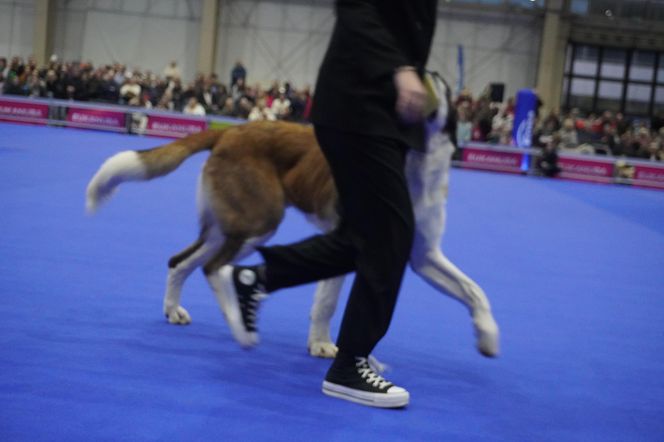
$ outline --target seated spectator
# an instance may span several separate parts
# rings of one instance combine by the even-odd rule
[[[199,98],[208,112],[213,113],[218,113],[220,106],[223,102],[221,98],[225,99],[225,88],[222,90],[222,85],[218,82],[217,75],[213,73],[208,76],[204,81],[202,95],[203,96]]]
[[[120,88],[130,76],[126,75],[127,73],[126,66],[118,63],[117,62],[114,66],[114,73],[115,71],[114,80],[115,82]]]
[[[234,102],[238,103],[241,98],[245,96],[246,90],[246,86],[243,78],[238,78],[231,88],[231,96]]]
[[[290,116],[291,112],[291,102],[286,96],[286,88],[280,88],[278,97],[273,100],[271,108],[277,119],[286,119]]]
[[[634,150],[633,155],[639,158],[650,159],[652,155],[650,147],[652,140],[649,129],[645,127],[640,127],[637,132],[634,146]]]
[[[472,105],[473,101],[472,95],[470,91],[468,89],[464,88],[459,94],[455,102],[455,106],[460,107],[465,105],[469,107]]]
[[[308,86],[301,90],[294,91],[291,95],[291,112],[290,119],[294,121],[308,121],[312,103],[312,100],[310,94],[310,89]]]
[[[38,72],[35,69],[31,74],[28,80],[27,85],[27,91],[29,96],[34,98],[45,97],[46,93],[45,83],[39,76]]]
[[[219,114],[223,116],[233,117],[237,117],[238,115],[235,103],[232,97],[228,96],[225,101],[223,105],[219,111]]]
[[[466,106],[460,106],[458,110],[458,116],[456,134],[457,142],[459,146],[463,146],[468,143],[471,139],[472,128],[472,124],[469,118],[470,109]]]
[[[100,101],[110,103],[118,103],[120,98],[120,89],[114,79],[115,74],[113,70],[109,70],[103,77],[100,86],[99,97]]]
[[[247,119],[249,114],[253,108],[253,104],[250,100],[243,96],[236,105],[237,117],[240,118]]]
[[[656,138],[649,143],[647,147],[644,158],[653,161],[664,161],[664,149],[661,144]]]
[[[159,100],[156,106],[157,109],[170,110],[174,110],[174,105],[171,93],[167,90]]]
[[[620,137],[618,136],[616,127],[609,122],[604,124],[602,138],[601,136],[600,142],[605,145],[613,156],[621,156],[623,153],[622,145],[620,141]]]
[[[181,110],[189,103],[190,98],[196,97],[199,103],[201,102],[197,91],[196,82],[189,82],[183,90],[179,96],[179,102],[180,103],[176,102],[176,109]]]
[[[652,117],[650,125],[652,131],[656,133],[661,133],[661,130],[664,126],[664,110],[662,110]],[[1,60],[0,63],[1,65]]]
[[[266,94],[266,105],[271,108],[273,100],[279,95],[280,83],[276,80],[274,80],[271,85]]]
[[[4,85],[8,69],[7,66],[7,59],[4,57],[0,57],[0,95],[4,90]]]
[[[271,109],[267,107],[265,98],[260,98],[249,114],[248,119],[250,121],[255,121],[264,120],[273,121],[277,119]]]
[[[10,72],[5,83],[4,89],[4,93],[8,95],[26,95],[23,87],[20,81],[20,77],[13,72]]]
[[[164,78],[168,81],[169,81],[175,78],[181,78],[181,73],[179,68],[177,64],[177,61],[173,60],[174,61],[171,61],[169,65],[164,68],[163,72]]]
[[[302,116],[302,120],[309,121],[310,119],[311,110],[313,105],[313,100],[311,92],[311,88],[308,84],[302,91],[302,97],[304,101],[304,108]]]
[[[615,123],[618,135],[621,136],[627,132],[631,126],[631,121],[625,119],[623,114],[619,112],[615,114]]]
[[[51,69],[46,73],[45,88],[45,92],[46,96],[50,98],[63,99],[66,97],[65,89],[65,85],[63,81],[59,78],[55,70]]]
[[[17,56],[13,56],[7,70],[6,80],[9,81],[11,77],[17,77],[17,85],[21,86],[25,78],[24,76],[26,68],[22,58]]]
[[[572,149],[576,148],[579,144],[578,139],[577,129],[575,126],[574,120],[572,118],[568,118],[563,121],[563,125],[561,129],[558,133],[560,137],[560,147],[564,149]]]
[[[488,98],[484,97],[476,101],[474,112],[475,117],[472,134],[472,140],[476,141],[485,142],[487,141],[492,128],[492,122],[494,115],[494,111],[491,107]]]
[[[203,106],[198,101],[197,97],[193,96],[189,98],[186,106],[182,109],[184,114],[192,115],[205,116],[206,112]]]
[[[130,105],[138,105],[139,103],[141,92],[141,87],[135,77],[130,77],[126,83],[121,86],[120,91],[120,97],[123,102]]]
[[[506,107],[501,108],[493,118],[491,130],[487,137],[487,141],[504,145],[508,145],[511,144],[511,135],[513,124],[513,115],[508,113]]]

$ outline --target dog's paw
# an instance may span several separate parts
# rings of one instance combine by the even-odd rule
[[[169,324],[182,325],[186,325],[191,323],[191,318],[189,314],[186,309],[181,306],[176,306],[165,311],[165,315],[168,320]]]
[[[337,346],[331,342],[316,341],[309,343],[309,352],[311,356],[325,358],[332,358],[336,357],[338,350]]]
[[[483,356],[492,358],[498,356],[500,352],[500,335],[498,326],[490,311],[484,310],[479,310],[473,316],[473,322],[475,330],[476,340],[477,338],[476,345],[478,350]]]

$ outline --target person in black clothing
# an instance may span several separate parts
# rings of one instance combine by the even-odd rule
[[[537,166],[542,174],[547,177],[555,177],[562,171],[558,163],[558,147],[561,140],[559,134],[554,134],[549,142],[545,145],[541,156],[537,162]]]
[[[250,267],[226,266],[220,272],[223,294],[237,307],[232,313],[242,318],[241,324],[226,318],[235,332],[255,339],[255,316],[259,300],[264,294],[283,288],[328,278],[355,271],[356,275],[338,336],[338,353],[325,378],[322,391],[328,395],[368,405],[382,407],[403,407],[409,402],[409,392],[384,379],[369,366],[367,358],[389,327],[403,275],[411,249],[414,231],[414,216],[404,171],[408,148],[423,150],[425,143],[423,112],[426,93],[421,80],[435,29],[437,0],[337,0],[335,6],[337,18],[330,43],[319,72],[312,115],[317,140],[330,166],[339,195],[341,221],[337,229],[328,234],[315,236],[292,245],[259,248],[265,264]]]
[[[235,85],[239,79],[246,81],[247,70],[239,59],[234,66],[231,72],[231,80],[230,85],[231,87]]]

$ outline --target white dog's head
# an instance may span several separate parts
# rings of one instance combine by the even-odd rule
[[[427,118],[426,123],[427,135],[429,139],[436,133],[444,132],[449,137],[451,142],[456,146],[456,115],[453,107],[450,88],[443,78],[437,72],[426,72],[437,96],[439,105],[437,111]]]

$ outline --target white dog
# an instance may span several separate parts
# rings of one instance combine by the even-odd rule
[[[223,310],[218,271],[223,265],[239,261],[269,239],[283,218],[285,207],[292,205],[304,212],[313,223],[324,231],[333,228],[338,220],[335,209],[336,190],[326,162],[317,144],[311,127],[283,122],[255,122],[219,130],[204,131],[151,150],[121,152],[108,159],[95,174],[87,188],[87,209],[92,212],[124,181],[143,181],[165,175],[176,169],[186,158],[200,151],[211,150],[199,179],[198,202],[201,233],[193,244],[170,259],[163,311],[171,324],[187,324],[191,322],[190,314],[180,304],[182,284],[196,268],[201,267]],[[416,219],[416,231],[410,262],[413,270],[437,290],[459,301],[468,308],[473,321],[477,349],[485,356],[493,357],[499,354],[499,329],[492,315],[490,304],[483,290],[445,257],[440,248],[445,226],[447,192],[451,157],[455,148],[446,128],[450,107],[449,90],[443,80],[435,76],[433,83],[440,101],[438,112],[427,120],[427,153],[410,150],[407,160],[407,176]],[[314,298],[308,342],[309,351],[314,356],[335,357],[337,350],[330,337],[330,325],[344,277],[319,282]]]

